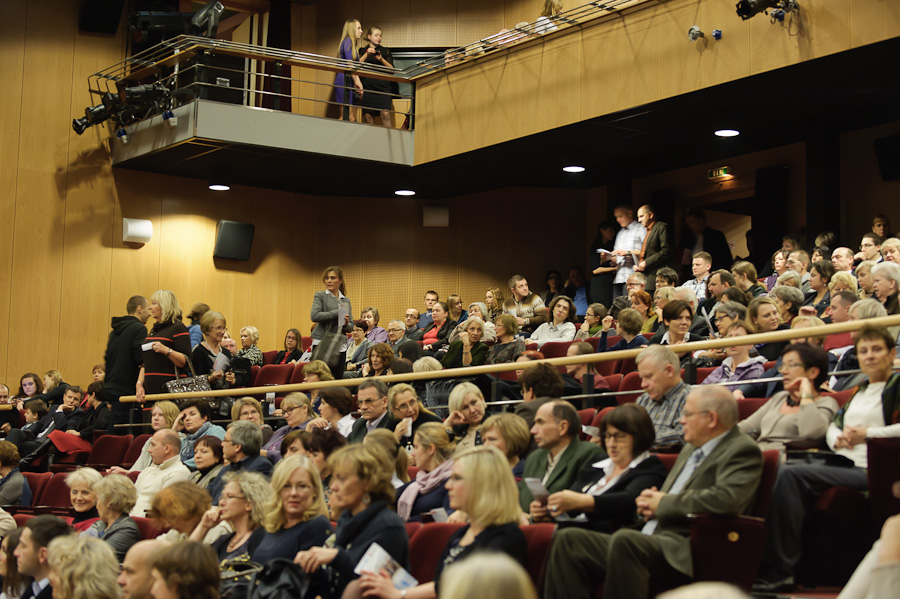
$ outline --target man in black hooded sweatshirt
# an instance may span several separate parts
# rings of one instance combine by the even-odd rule
[[[142,346],[147,336],[146,322],[149,318],[148,301],[143,296],[135,295],[129,299],[126,306],[128,316],[114,317],[111,322],[112,330],[109,337],[105,357],[105,373],[103,392],[105,398],[111,405],[111,413],[108,430],[109,434],[125,434],[129,431],[125,428],[116,429],[114,425],[129,423],[131,414],[136,411],[137,404],[120,402],[119,397],[135,394],[139,372],[143,362]]]

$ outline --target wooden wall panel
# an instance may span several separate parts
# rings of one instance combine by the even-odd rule
[[[494,93],[488,92],[493,99],[490,103],[482,105],[481,109],[491,108],[495,111],[489,116],[483,113],[482,128],[486,140],[496,143],[529,135],[541,130],[539,115],[540,79],[539,75],[542,67],[542,46],[531,46],[509,55],[505,60],[494,60],[484,72],[484,81],[489,85],[494,87]]]
[[[798,37],[789,35],[789,24],[788,19],[781,23],[772,24],[764,15],[758,15],[748,20],[750,28],[750,46],[749,50],[751,74],[756,74],[788,66],[797,63],[800,59]]]
[[[613,21],[609,26],[587,28],[583,30],[581,35],[583,52],[581,82],[581,119],[588,119],[615,111],[619,108],[620,72],[618,57],[618,47],[624,34],[624,26],[621,21]]]
[[[700,3],[701,13],[700,18],[707,36],[711,36],[712,30],[717,28],[723,30],[723,39],[719,42],[708,40],[708,44],[704,50],[702,63],[703,75],[703,85],[707,87],[750,76],[750,23],[736,18],[735,3],[725,0]]]
[[[583,56],[581,35],[574,35],[568,37],[560,43],[545,47],[539,76],[541,83],[538,93],[541,119],[543,129],[551,129],[567,125],[581,120],[581,96],[571,92],[578,89],[583,67],[582,62]]]
[[[0,202],[0,222],[5,224],[4,228],[7,233],[15,231],[16,209],[16,190],[24,74],[26,2],[18,1],[10,3],[5,7],[4,18],[0,20],[0,73],[3,73],[4,93],[0,95],[0,151]],[[21,295],[26,287],[21,280],[16,285],[12,276],[14,249],[14,234],[0,235],[0,381],[8,382],[11,387],[18,376],[8,369],[9,353],[8,348],[11,302]]]
[[[72,70],[77,5],[64,0],[34,1],[28,3],[28,16],[25,28],[24,72],[29,74],[29,80],[39,73],[44,85],[26,84],[23,89],[19,136],[19,160],[16,187],[16,209],[11,277],[13,281],[28,281],[28,294],[21,287],[14,292],[8,339],[8,369],[12,372],[24,372],[26,367],[58,364],[60,347],[60,315],[63,251],[65,240],[65,199],[67,152],[71,120]],[[54,14],[54,19],[40,18],[40,14]]]
[[[900,28],[900,3],[893,0],[854,0],[851,4],[850,23],[852,48],[896,37]]]
[[[659,20],[657,16],[658,10],[649,9],[632,15],[625,21],[619,48],[619,64],[620,80],[619,85],[620,109],[654,101],[660,99],[660,60],[659,56],[660,42]]]
[[[799,39],[800,44],[799,49],[801,60],[808,60],[835,53],[850,47],[850,38],[851,32],[847,25],[850,21],[850,8],[851,2],[847,0],[809,0],[803,4],[803,20],[804,29]]]
[[[712,30],[716,27],[703,21],[699,3],[693,6],[662,3],[659,8],[657,20],[660,33],[659,46],[660,72],[659,77],[660,81],[659,90],[662,99],[694,91],[702,87],[702,59],[709,45],[716,43],[712,38]],[[698,25],[706,35],[694,43],[689,40],[687,32],[692,25]]]

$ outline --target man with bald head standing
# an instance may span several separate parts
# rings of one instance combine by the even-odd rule
[[[641,530],[623,528],[611,535],[576,527],[561,528],[555,535],[548,562],[544,598],[595,597],[597,586],[604,582],[604,599],[615,599],[653,596],[660,591],[690,582],[693,573],[688,514],[736,515],[745,513],[753,502],[762,472],[763,458],[757,445],[737,428],[738,414],[737,404],[725,386],[705,385],[693,388],[686,400],[681,420],[686,442],[661,490],[652,487],[643,491],[636,501],[638,515],[646,522]]]
[[[656,275],[658,270],[664,267],[671,266],[674,254],[672,237],[666,223],[657,221],[653,208],[649,204],[640,207],[637,213],[638,221],[646,228],[646,233],[639,256],[639,261],[635,268],[635,270],[643,273],[647,279],[646,291],[652,296],[656,286]]]

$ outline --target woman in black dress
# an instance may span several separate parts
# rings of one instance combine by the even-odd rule
[[[159,290],[151,296],[150,314],[156,322],[145,340],[145,347],[149,344],[150,348],[143,351],[144,363],[140,370],[137,385],[137,401],[142,402],[145,394],[166,393],[165,383],[176,378],[187,376],[190,371],[187,364],[191,350],[190,345],[190,334],[182,322],[182,312],[174,293],[168,290]]]
[[[235,376],[231,368],[233,355],[221,344],[226,328],[226,321],[223,315],[214,311],[207,311],[200,320],[200,324],[203,340],[194,349],[192,353],[192,362],[196,375],[206,375],[212,389],[230,388],[235,382]]]
[[[392,103],[393,83],[389,81],[367,77],[362,77],[364,91],[361,101],[365,121],[370,124],[375,124],[375,117],[379,115],[382,126],[389,128],[393,128],[391,111]],[[382,30],[377,27],[370,27],[367,32],[368,46],[360,50],[359,57],[360,62],[389,68],[393,69],[393,60],[391,52],[388,48],[381,46],[382,38]]]

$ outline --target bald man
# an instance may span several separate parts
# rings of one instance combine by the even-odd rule
[[[165,542],[156,540],[145,540],[137,543],[129,549],[122,564],[117,581],[122,590],[122,599],[151,599],[150,590],[154,580],[151,575],[152,567],[156,554],[169,545]]]
[[[160,429],[150,439],[148,451],[151,457],[152,465],[141,472],[135,484],[138,496],[137,501],[130,514],[133,517],[145,517],[155,494],[162,489],[176,482],[187,480],[190,476],[190,470],[182,463],[180,453],[181,441],[177,433],[170,429]]]

